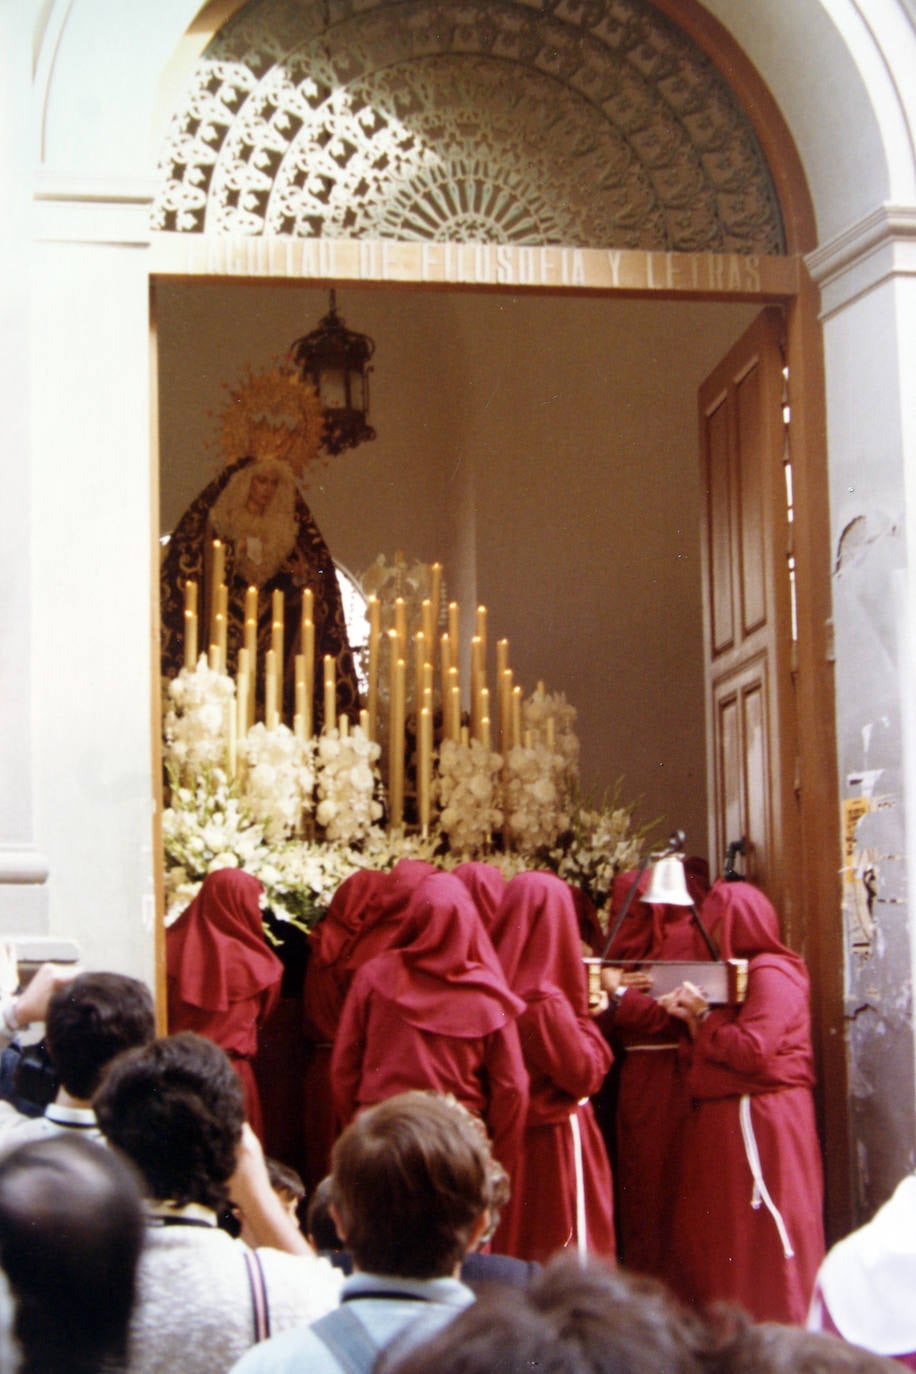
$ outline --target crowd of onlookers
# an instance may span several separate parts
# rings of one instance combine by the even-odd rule
[[[591,1109],[567,1104],[578,1083],[585,1098],[609,1063],[586,1005],[575,912],[545,875],[527,875],[493,910],[484,943],[466,900],[486,874],[457,878],[425,874],[398,898],[405,921],[399,942],[375,951],[385,962],[358,978],[345,1016],[349,1044],[381,1044],[392,1034],[401,1052],[435,1070],[429,1090],[417,1090],[396,1054],[377,1064],[366,1049],[328,1079],[345,1107],[326,1176],[307,1196],[298,1172],[266,1157],[250,1121],[251,1079],[216,1039],[189,1029],[157,1038],[151,993],[133,977],[42,967],[18,996],[0,1001],[0,1041],[6,1041],[0,1105],[0,1374],[223,1374],[371,1374],[532,1374],[663,1374],[890,1369],[916,1345],[908,1311],[915,1179],[907,1180],[874,1221],[830,1252],[811,1295],[812,1326],[755,1320],[737,1302],[687,1304],[659,1279],[615,1265],[599,1209],[596,1245],[583,1244],[582,1181],[561,1176],[568,1132],[579,1170],[598,1170],[598,1193],[606,1187],[590,1145]],[[47,1051],[46,1097],[25,1090],[20,1033],[41,1024]],[[501,1082],[496,1110],[440,1081],[447,1067],[460,1086],[484,1068]],[[692,1038],[709,1017],[694,1007]],[[521,1209],[512,1175],[527,1178]],[[470,898],[478,913],[486,894]]]

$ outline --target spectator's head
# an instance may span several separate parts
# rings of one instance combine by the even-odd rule
[[[211,1041],[191,1032],[182,1032],[126,1053],[112,1064],[93,1103],[101,1127],[108,1140],[124,1152],[140,1171],[148,1197],[182,1206],[192,1202],[218,1210],[226,1204],[228,1181],[234,1171],[244,1118],[241,1084],[224,1052]]]
[[[306,1189],[301,1177],[295,1169],[282,1162],[270,1157],[265,1157],[265,1164],[270,1184],[296,1226],[302,1231],[304,1204]],[[243,1209],[236,1208],[236,1215],[240,1225],[241,1238],[253,1248],[257,1247],[258,1241],[255,1233],[250,1229]]]
[[[73,1098],[87,1100],[93,1095],[109,1062],[122,1051],[150,1042],[155,1034],[155,1020],[151,994],[145,984],[129,976],[106,972],[84,972],[55,991],[49,1000],[46,1021],[46,1036],[50,1057],[65,1090]]]
[[[896,1360],[870,1352],[832,1335],[811,1332],[775,1323],[750,1323],[742,1313],[729,1313],[730,1336],[720,1342],[711,1370],[727,1374],[892,1374],[902,1367]]]
[[[535,1368],[554,1374],[701,1374],[705,1349],[705,1328],[675,1304],[661,1284],[613,1271],[597,1261],[585,1262],[567,1252],[554,1257],[527,1290],[512,1290],[512,1302],[506,1302],[504,1293],[486,1292],[439,1335],[401,1358],[385,1358],[380,1368],[388,1374],[424,1374],[431,1369],[446,1369],[452,1374],[528,1374]]]
[[[15,1300],[15,1333],[22,1351],[22,1374],[73,1374],[120,1367],[125,1355],[129,1320],[134,1297],[135,1270],[143,1239],[143,1215],[138,1182],[128,1164],[96,1141],[58,1136],[22,1145],[0,1162],[0,1258]]]
[[[320,1252],[336,1251],[343,1248],[330,1208],[331,1188],[331,1178],[329,1174],[319,1182],[312,1192],[307,1205],[305,1230],[307,1237],[316,1250]]]
[[[416,1090],[393,1097],[361,1113],[342,1134],[332,1151],[330,1203],[338,1230],[358,1269],[384,1275],[427,1278],[453,1274],[486,1226],[492,1191],[489,1148],[485,1135],[476,1129],[469,1114],[445,1097]]]

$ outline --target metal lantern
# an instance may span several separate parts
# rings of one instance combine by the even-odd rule
[[[366,335],[348,330],[336,310],[336,291],[330,290],[330,310],[313,330],[291,344],[291,355],[303,378],[312,384],[321,402],[326,418],[323,448],[333,455],[375,438],[375,431],[368,423],[369,399],[369,362],[376,348],[373,340]]]

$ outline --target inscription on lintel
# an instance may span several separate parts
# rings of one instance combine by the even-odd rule
[[[729,294],[752,297],[791,296],[797,289],[797,266],[795,258],[719,253],[684,253],[501,244],[409,243],[386,240],[307,239],[291,236],[216,236],[181,234],[153,235],[151,272],[172,276],[267,278],[517,288],[522,289],[647,292],[690,295]]]

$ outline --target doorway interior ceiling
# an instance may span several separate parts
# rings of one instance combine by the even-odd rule
[[[723,77],[693,41],[644,0],[327,0],[251,0],[212,40],[198,62],[163,149],[152,227],[163,231],[563,245],[665,251],[776,254],[785,252],[785,237],[771,175],[750,123]]]

